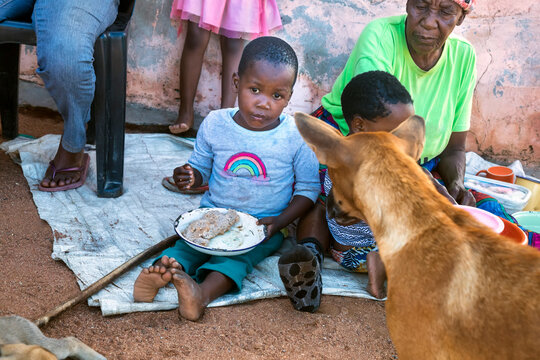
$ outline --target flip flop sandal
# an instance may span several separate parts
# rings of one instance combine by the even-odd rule
[[[88,154],[83,154],[83,164],[79,167],[66,168],[62,169],[57,169],[53,161],[49,161],[49,167],[51,167],[53,171],[51,179],[55,178],[56,174],[60,173],[71,172],[80,172],[80,177],[78,181],[74,183],[68,184],[63,186],[51,187],[45,187],[38,183],[38,188],[40,191],[49,192],[65,191],[66,190],[75,189],[81,187],[85,182],[90,161],[90,158]]]
[[[198,187],[185,190],[181,190],[177,187],[172,178],[173,177],[164,177],[162,180],[162,185],[167,189],[171,191],[183,194],[202,194],[208,190],[208,185]]]
[[[320,305],[322,288],[321,265],[316,257],[307,247],[300,245],[296,245],[292,250],[282,255],[278,261],[278,265],[280,276],[288,296],[293,306],[296,310],[308,312],[313,312],[317,311]]]

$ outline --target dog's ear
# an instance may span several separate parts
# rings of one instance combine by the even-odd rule
[[[404,152],[411,156],[415,161],[419,159],[424,147],[425,137],[425,123],[423,118],[417,115],[413,115],[400,124],[400,125],[390,133],[404,141],[399,142],[398,144]]]
[[[339,131],[321,120],[301,112],[296,112],[294,115],[297,127],[301,135],[309,146],[315,153],[320,163],[328,165],[328,160],[336,158],[336,154],[342,153],[336,150],[339,146],[343,136]]]

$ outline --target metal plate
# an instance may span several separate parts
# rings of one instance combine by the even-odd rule
[[[261,225],[257,225],[257,219],[250,215],[242,212],[236,211],[240,219],[226,232],[211,239],[208,246],[202,246],[191,241],[184,236],[183,232],[191,222],[200,219],[206,212],[214,210],[224,213],[229,209],[219,208],[199,208],[180,215],[174,223],[175,230],[180,237],[191,247],[196,250],[210,255],[229,256],[236,256],[247,252],[251,250],[265,239],[265,227]]]

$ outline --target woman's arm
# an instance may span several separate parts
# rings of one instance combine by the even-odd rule
[[[440,161],[437,167],[437,170],[450,194],[458,203],[464,205],[475,206],[475,200],[472,194],[464,188],[464,177],[466,164],[465,149],[465,144],[467,133],[466,131],[463,132],[453,132],[445,149],[440,155]]]

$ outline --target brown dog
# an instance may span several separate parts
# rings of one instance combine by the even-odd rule
[[[360,133],[345,137],[328,125],[306,114],[296,113],[295,118],[299,131],[316,154],[320,162],[328,166],[333,188],[328,200],[328,213],[341,223],[348,224],[353,219],[365,219],[373,231],[388,275],[387,325],[400,359],[406,360],[443,359],[537,359],[540,355],[540,252],[530,247],[518,245],[495,233],[478,222],[465,211],[454,206],[439,194],[415,161],[422,151],[424,140],[424,120],[417,116],[412,116],[391,133]]]
[[[14,344],[9,344],[5,345],[0,345],[0,360],[57,360],[57,357],[48,351],[36,345]]]
[[[72,358],[84,360],[106,360],[106,358],[89,347],[79,340],[73,337],[67,337],[59,339],[49,338],[44,335],[35,324],[26,319],[19,316],[4,316],[0,318],[0,360],[50,360]]]

